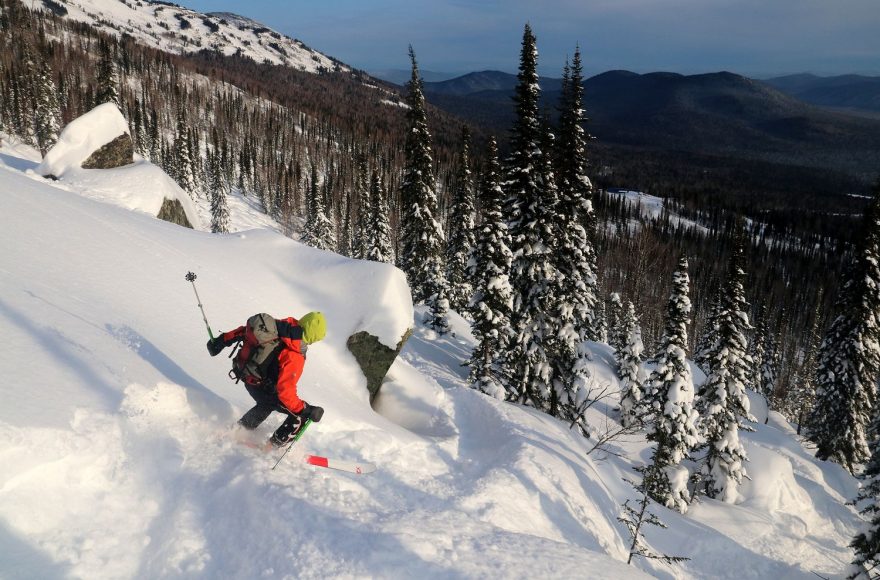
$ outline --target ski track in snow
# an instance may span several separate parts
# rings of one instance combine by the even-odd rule
[[[642,561],[625,566],[630,540],[617,520],[623,501],[636,495],[623,478],[635,477],[632,467],[650,460],[650,449],[640,435],[610,445],[621,457],[601,452],[585,456],[591,444],[548,415],[495,400],[467,388],[465,361],[473,343],[466,321],[452,312],[452,333],[440,336],[420,324],[424,307],[411,308],[399,295],[400,278],[394,269],[306,249],[268,230],[221,236],[189,231],[88,199],[24,173],[39,161],[29,149],[7,143],[0,150],[0,240],[8,250],[0,261],[0,319],[12,340],[0,352],[0,366],[13,381],[0,388],[0,578],[526,578],[638,578],[645,572],[659,578],[810,578],[839,574],[852,556],[846,546],[859,520],[844,502],[856,495],[856,481],[836,465],[816,461],[778,414],[745,435],[752,481],[743,485],[736,506],[701,498],[686,516],[652,505],[669,530],[645,529],[651,550],[693,558],[677,566]],[[213,359],[204,352],[205,331],[183,273],[197,268],[202,299],[216,331],[237,325],[257,309],[287,315],[325,306],[336,332],[310,350],[300,394],[328,411],[273,471],[278,452],[264,453],[241,443],[264,441],[282,419],[276,413],[253,434],[231,427],[251,402],[244,389],[225,380],[226,354]],[[363,381],[344,345],[348,332],[367,327],[391,344],[414,322],[416,331],[393,366],[372,411]],[[308,453],[377,464],[377,473],[360,476],[306,466],[300,459]],[[608,346],[591,342],[593,377],[616,389]],[[245,198],[232,207],[233,228],[243,229],[259,220]],[[591,409],[590,423],[600,429],[615,406],[611,402]],[[21,239],[36,227],[43,228],[35,244]],[[17,369],[25,358],[35,364],[23,377]],[[236,274],[246,266],[254,279],[249,283]]]

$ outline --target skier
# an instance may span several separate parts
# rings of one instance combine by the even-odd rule
[[[246,324],[208,341],[207,348],[210,356],[216,356],[227,346],[242,342],[242,347],[233,364],[232,377],[242,381],[256,404],[239,419],[238,424],[248,430],[254,430],[274,411],[287,415],[283,423],[278,427],[269,440],[271,444],[277,447],[292,441],[308,418],[317,423],[323,415],[323,408],[305,403],[297,394],[297,383],[302,373],[308,346],[323,339],[326,334],[326,321],[322,312],[310,312],[298,320],[292,317],[277,320],[265,314],[254,315]],[[253,363],[262,348],[266,348],[263,362]]]

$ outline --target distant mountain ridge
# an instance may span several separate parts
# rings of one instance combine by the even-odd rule
[[[217,51],[225,55],[241,55],[260,63],[283,65],[307,72],[350,71],[350,67],[333,58],[312,49],[300,41],[284,35],[254,20],[228,12],[200,13],[172,3],[153,0],[42,0],[33,4],[35,8],[66,18],[89,24],[104,32],[118,36],[125,34],[148,46],[172,53],[192,53],[204,50]]]
[[[880,113],[880,77],[859,75],[843,75],[827,77],[823,77],[810,74],[798,74],[767,79],[763,82],[787,94],[814,105],[876,112]]]
[[[616,69],[594,76],[584,82],[584,99],[589,120],[588,130],[604,144],[643,148],[684,151],[815,167],[827,167],[865,176],[880,172],[880,120],[865,119],[818,108],[777,90],[768,84],[728,72],[687,75],[665,72],[641,74]],[[424,83],[428,101],[453,113],[487,125],[500,134],[509,129],[514,113],[512,98],[517,76],[496,71],[484,71],[438,83]],[[541,79],[543,108],[553,116],[558,101],[560,81],[556,79]]]
[[[503,91],[512,92],[515,88],[518,81],[517,75],[499,71],[487,70],[486,71],[474,72],[441,82],[425,82],[425,90],[426,94],[437,94],[457,96],[465,96],[484,91]],[[555,91],[561,89],[561,79],[545,77],[539,77],[539,83],[542,89]]]

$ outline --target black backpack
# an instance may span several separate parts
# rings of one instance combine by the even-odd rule
[[[244,339],[239,343],[239,349],[233,353],[233,362],[230,377],[236,381],[243,381],[251,385],[265,385],[271,380],[270,370],[277,359],[278,354],[283,347],[283,343],[279,340],[276,319],[265,312],[250,317],[245,326],[246,330]]]

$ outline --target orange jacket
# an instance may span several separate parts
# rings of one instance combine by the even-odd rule
[[[304,368],[305,357],[302,339],[303,332],[296,318],[290,317],[285,319],[276,319],[279,338],[283,346],[278,355],[277,377],[275,381],[278,397],[282,404],[290,411],[297,414],[303,410],[305,403],[299,397],[297,391],[297,385]],[[246,326],[241,326],[236,329],[222,334],[223,342],[228,345],[245,338]]]

